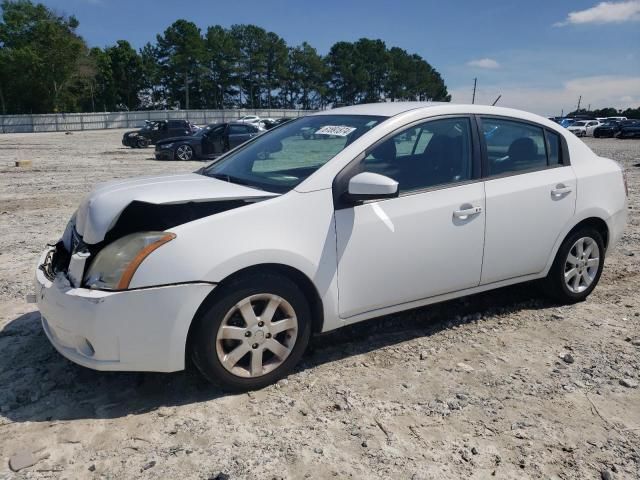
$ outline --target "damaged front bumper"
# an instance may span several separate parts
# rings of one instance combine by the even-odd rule
[[[216,285],[206,283],[191,283],[121,291],[102,291],[74,287],[64,272],[51,273],[46,267],[55,247],[50,247],[42,254],[36,270],[36,302],[41,313],[43,328],[52,344],[60,354],[77,364],[97,370],[170,372],[184,369],[187,333],[196,311]]]

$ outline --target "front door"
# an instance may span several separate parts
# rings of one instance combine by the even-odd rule
[[[362,313],[477,286],[480,282],[484,235],[484,186],[476,174],[470,119],[465,117],[432,120],[406,130],[374,146],[368,153],[357,171],[370,171],[388,176],[399,182],[400,197],[367,203],[336,210],[339,303],[340,317],[346,318]]]
[[[203,135],[202,148],[203,155],[206,156],[223,153],[225,144],[224,139],[225,125],[219,125],[211,128],[208,132]]]

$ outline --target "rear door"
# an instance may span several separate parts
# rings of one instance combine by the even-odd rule
[[[486,231],[481,285],[541,272],[545,267],[558,237],[574,214],[576,198],[576,179],[568,158],[568,150],[563,147],[560,135],[535,124],[496,117],[481,117],[480,121],[483,144],[486,202]]]

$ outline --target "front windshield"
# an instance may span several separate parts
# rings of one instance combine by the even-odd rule
[[[250,186],[272,192],[283,193],[290,190],[307,178],[356,139],[383,121],[387,117],[356,115],[316,115],[302,118],[292,121],[261,135],[236,151],[205,168],[202,174],[232,182]]]

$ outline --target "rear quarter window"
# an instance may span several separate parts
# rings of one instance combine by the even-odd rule
[[[561,142],[559,134],[552,132],[547,130],[545,133],[547,145],[548,158],[548,162],[550,166],[558,165],[563,163],[562,159],[561,146]]]

